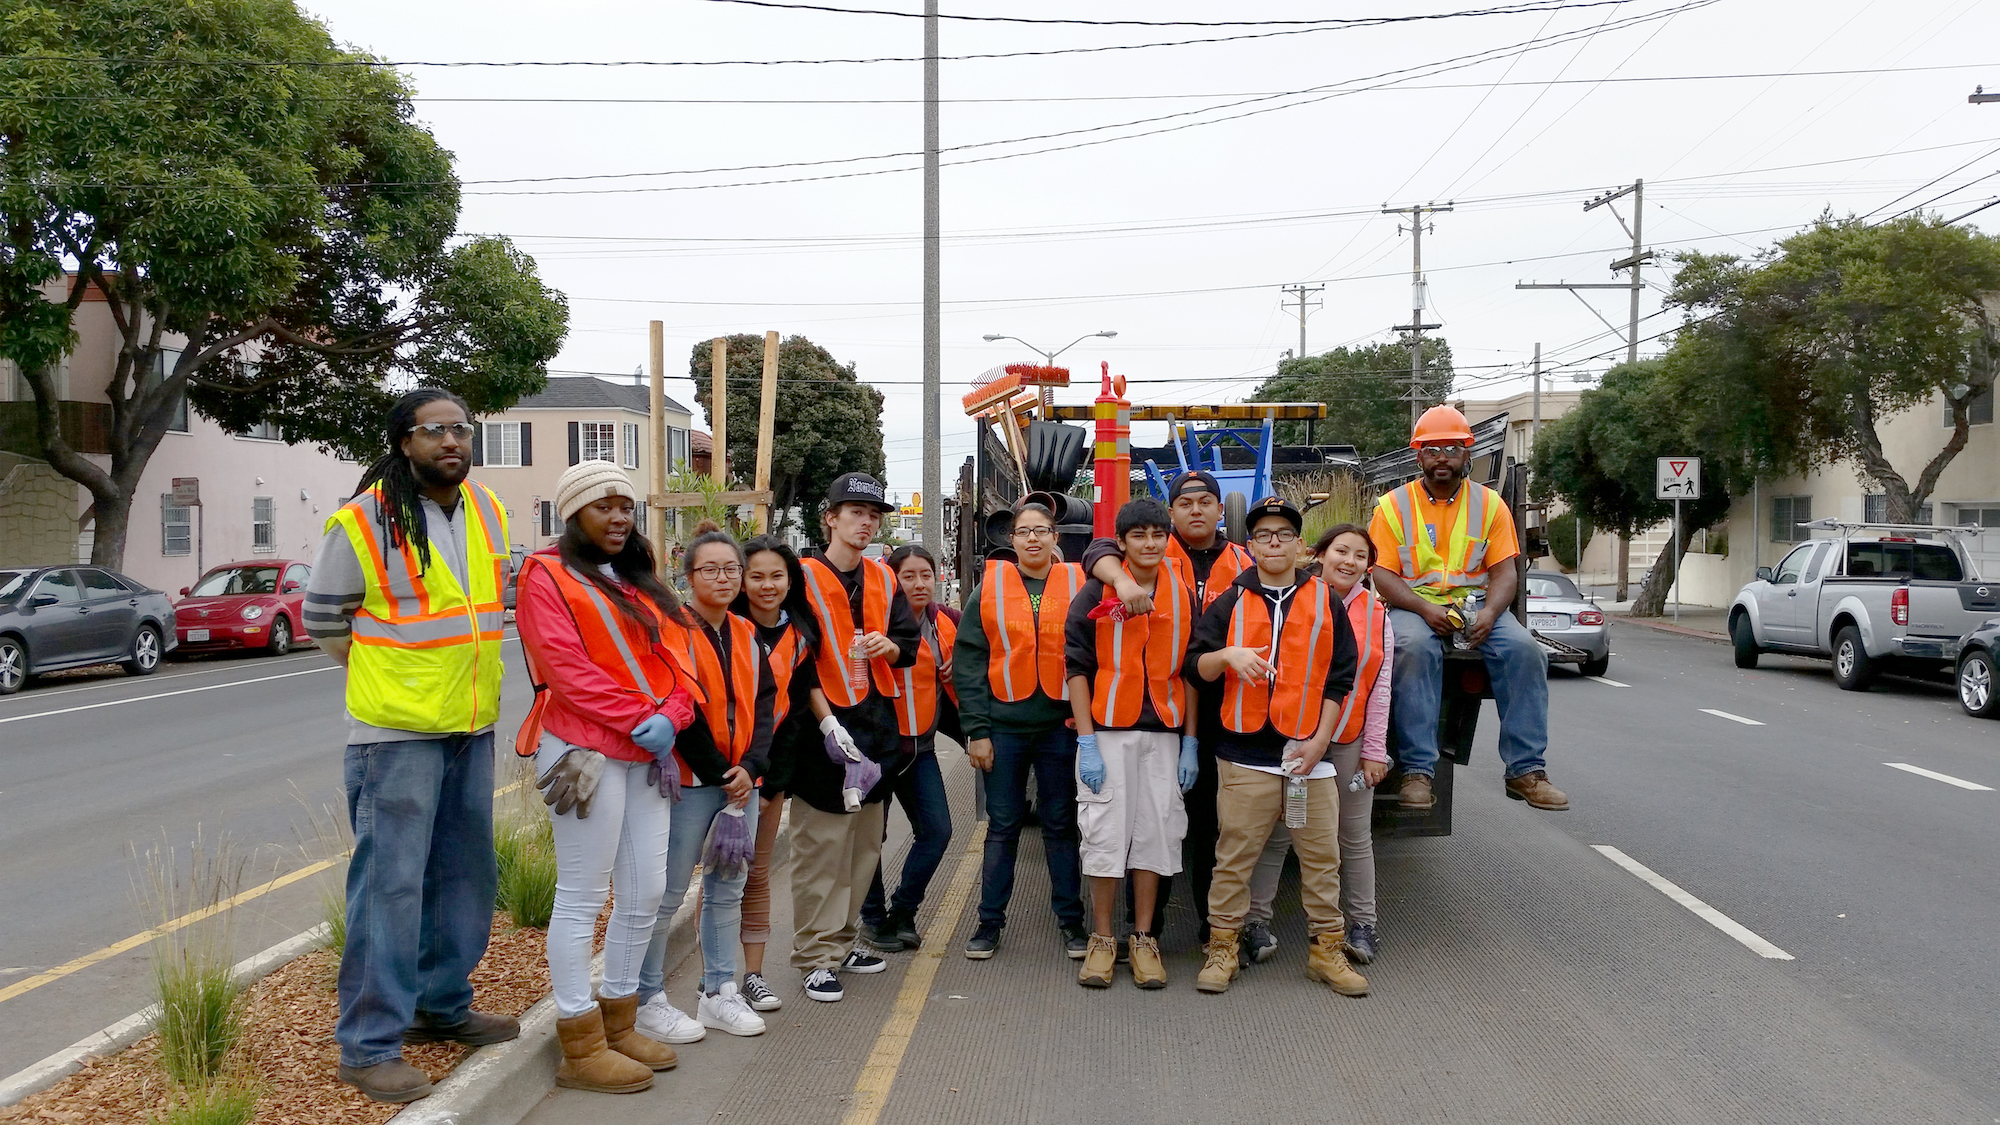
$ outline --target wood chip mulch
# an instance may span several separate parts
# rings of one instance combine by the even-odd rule
[[[337,1080],[338,1049],[332,1035],[338,1008],[335,984],[338,957],[322,950],[297,959],[252,986],[246,998],[247,1031],[240,1051],[243,1065],[257,1076],[261,1091],[252,1125],[373,1125],[390,1119],[402,1107],[369,1101],[355,1089]],[[81,1070],[15,1106],[0,1109],[0,1122],[40,1125],[129,1125],[151,1119],[166,1108],[171,1086],[157,1062],[158,1037],[149,1035],[124,1051],[88,1061]],[[519,1016],[550,992],[543,929],[515,929],[505,915],[495,914],[488,952],[471,978],[478,1010]],[[406,1047],[405,1059],[437,1080],[444,1078],[470,1050],[453,1044]],[[601,947],[608,910],[597,926],[597,947]]]

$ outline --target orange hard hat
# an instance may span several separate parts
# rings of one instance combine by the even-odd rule
[[[1448,405],[1437,405],[1426,411],[1419,419],[1414,429],[1410,447],[1415,448],[1427,442],[1443,442],[1448,441],[1471,442],[1473,437],[1466,419],[1460,411]]]

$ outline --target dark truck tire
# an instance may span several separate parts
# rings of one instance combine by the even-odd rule
[[[1868,691],[1878,674],[1877,662],[1867,654],[1858,628],[1852,624],[1841,627],[1834,636],[1832,651],[1833,674],[1837,685],[1845,691]]]
[[[1755,643],[1754,632],[1747,612],[1738,615],[1732,622],[1730,630],[1733,645],[1735,666],[1740,669],[1756,669],[1761,651]]]

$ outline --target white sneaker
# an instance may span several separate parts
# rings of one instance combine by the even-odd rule
[[[670,1044],[686,1044],[701,1041],[707,1032],[705,1026],[670,1003],[662,992],[640,1006],[637,1015],[635,1027],[638,1032],[657,1041]]]
[[[723,983],[717,993],[703,996],[698,1003],[698,1014],[702,1026],[723,1030],[730,1034],[740,1036],[754,1036],[764,1034],[767,1022],[752,1010],[733,981]]]

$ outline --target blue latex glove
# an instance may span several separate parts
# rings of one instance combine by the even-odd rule
[[[637,745],[653,754],[656,759],[663,758],[672,751],[675,742],[676,732],[671,721],[662,715],[656,714],[649,717],[631,731],[630,736]]]
[[[1198,737],[1184,734],[1181,739],[1181,748],[1177,768],[1178,780],[1181,790],[1184,794],[1192,789],[1199,777],[1198,747]]]
[[[1095,794],[1100,793],[1106,777],[1106,767],[1098,747],[1096,734],[1078,735],[1078,778]]]

